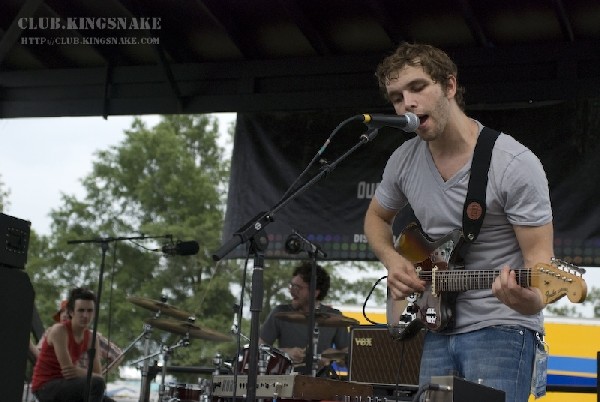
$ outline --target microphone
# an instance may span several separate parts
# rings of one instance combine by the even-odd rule
[[[420,126],[420,121],[417,115],[410,112],[408,112],[403,115],[364,114],[362,116],[364,124],[373,129],[384,127],[398,128],[406,132],[413,132]]]
[[[301,251],[303,250],[303,244],[302,240],[298,235],[294,233],[289,235],[285,243],[285,249],[288,254],[297,254]]]
[[[196,255],[199,251],[199,243],[196,241],[178,241],[174,244],[169,244],[162,246],[161,251],[168,255],[181,255],[179,256]]]
[[[311,253],[315,253],[315,252],[325,258],[327,255],[321,248],[320,246],[312,242],[304,237],[299,233],[293,229],[293,233],[289,235],[284,244],[285,249],[288,254],[297,254],[304,251]]]

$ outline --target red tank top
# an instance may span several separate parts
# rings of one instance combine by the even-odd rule
[[[36,362],[33,373],[32,384],[32,391],[35,392],[48,381],[59,378],[63,378],[60,365],[56,356],[53,345],[49,345],[46,336],[43,341],[41,350]],[[61,324],[66,327],[68,335],[68,350],[71,357],[71,362],[75,365],[83,354],[88,350],[88,345],[90,337],[90,330],[85,330],[84,334],[84,338],[82,342],[78,344],[75,340],[73,334],[71,321],[67,321]]]

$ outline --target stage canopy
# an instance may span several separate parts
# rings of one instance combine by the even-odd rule
[[[387,109],[374,84],[373,71],[378,60],[402,41],[428,42],[443,48],[457,61],[463,82],[468,88],[468,102],[474,107],[493,107],[592,97],[600,93],[600,3],[595,0],[514,0],[492,1],[460,0],[426,0],[415,2],[384,0],[100,0],[3,0],[0,16],[0,117],[91,116],[146,114],[323,110]]]
[[[585,265],[599,265],[599,214],[597,204],[598,106],[600,83],[600,4],[595,0],[511,0],[507,1],[431,0],[411,3],[387,0],[183,0],[175,2],[160,0],[113,0],[97,1],[53,0],[5,0],[0,15],[0,118],[66,116],[103,116],[143,114],[238,112],[240,119],[236,133],[231,194],[224,239],[255,214],[274,204],[338,123],[357,113],[393,112],[379,94],[372,74],[378,61],[403,41],[427,42],[445,49],[458,63],[461,83],[466,86],[467,111],[492,127],[508,131],[539,154],[550,177],[557,233],[556,253]],[[380,134],[295,201],[278,212],[277,221],[269,227],[274,236],[287,236],[291,229],[314,234],[319,241],[331,245],[330,255],[346,259],[371,258],[362,235],[362,214],[372,193],[387,154],[406,137],[401,134]],[[362,128],[353,125],[333,139],[326,158],[356,142]]]

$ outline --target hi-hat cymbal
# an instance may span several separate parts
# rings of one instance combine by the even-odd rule
[[[185,320],[194,315],[190,313],[179,309],[173,306],[163,302],[146,298],[134,296],[130,296],[126,299],[132,303],[139,306],[149,310],[153,312],[157,312],[159,311],[163,314],[182,320]]]
[[[347,352],[336,351],[333,351],[329,352],[322,352],[321,357],[333,360],[342,360],[346,358],[347,358],[348,354]]]
[[[145,321],[148,324],[154,327],[173,333],[181,335],[189,335],[190,338],[195,338],[213,341],[230,341],[231,337],[228,335],[217,332],[217,331],[206,328],[201,328],[191,323],[183,321],[178,321],[167,319],[162,319],[160,318],[156,319],[152,318]]]
[[[340,314],[321,312],[315,312],[315,323],[322,327],[345,327],[360,324],[357,320]],[[309,313],[292,311],[290,312],[283,312],[275,313],[275,317],[279,318],[285,321],[308,324],[309,320]]]

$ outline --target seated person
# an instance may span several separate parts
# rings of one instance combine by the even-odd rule
[[[120,348],[101,334],[98,331],[96,335],[99,342],[100,348],[98,349],[102,367],[103,367],[103,375],[109,368],[117,367],[124,357]],[[68,300],[62,300],[58,311],[52,316],[54,323],[65,322],[71,319],[67,309]],[[44,333],[36,347],[30,340],[29,350],[36,359],[38,358],[44,340],[51,327],[49,327]],[[88,355],[85,352],[78,361],[78,365],[83,368],[88,368],[87,359]],[[118,358],[118,361],[114,361]]]
[[[86,400],[87,370],[78,365],[80,358],[87,353],[91,345],[92,332],[89,328],[96,312],[96,298],[93,292],[85,288],[75,288],[70,293],[66,309],[71,319],[54,324],[48,331],[42,342],[42,346],[34,367],[32,383],[32,391],[40,402],[54,402],[59,400],[63,402],[82,402]],[[106,385],[102,377],[99,357],[97,353],[93,361],[93,369],[89,391],[89,402],[109,402],[114,400],[104,396]],[[98,339],[94,348],[99,351]]]
[[[276,316],[277,313],[286,312],[300,312],[308,314],[310,310],[310,303],[309,294],[312,266],[310,262],[306,262],[294,269],[289,288],[292,299],[291,303],[278,305],[273,309],[261,328],[259,343],[272,346],[277,341],[277,348],[288,355],[295,366],[295,371],[308,375],[312,372],[311,368],[302,365],[306,359],[306,351],[309,341],[306,323],[291,322]],[[348,351],[349,341],[349,334],[346,327],[326,327],[320,326],[317,348],[317,354],[336,352],[344,353]],[[330,276],[322,267],[317,265],[316,272],[315,311],[323,313],[338,314],[342,315],[340,311],[329,306],[322,304],[322,300],[326,297],[330,286]],[[321,357],[318,367],[323,367],[331,364],[331,359]]]

